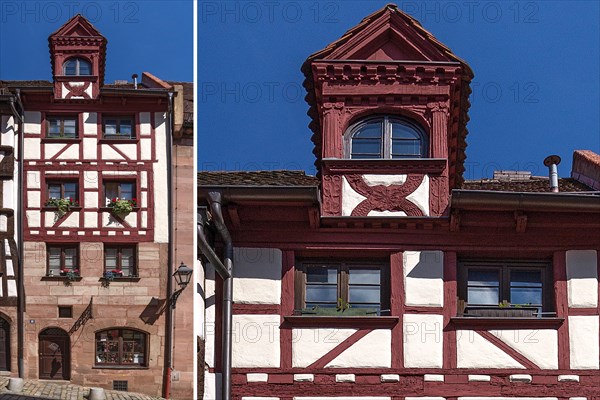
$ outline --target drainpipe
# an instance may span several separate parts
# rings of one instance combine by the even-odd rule
[[[233,246],[230,234],[224,222],[222,211],[222,196],[219,191],[208,192],[208,197],[215,227],[221,236],[225,244],[224,251],[224,265],[229,275],[223,282],[223,310],[222,333],[222,400],[231,400],[231,377],[232,343],[231,333],[232,321],[232,302],[233,276]]]
[[[173,236],[173,208],[172,195],[173,191],[172,172],[172,111],[173,113],[172,105],[173,93],[169,92],[169,103],[167,117],[167,133],[166,137],[167,153],[167,183],[168,197],[167,201],[168,207],[168,265],[167,288],[167,303],[168,309],[166,317],[165,359],[166,363],[164,381],[165,382],[163,394],[166,400],[170,398],[171,380],[171,376],[173,361],[173,353],[172,349],[173,343],[173,328],[174,310],[170,303],[173,293]]]
[[[559,192],[558,178],[557,165],[559,165],[562,159],[557,155],[550,155],[544,159],[544,165],[549,168],[549,178],[551,191],[555,193]]]
[[[223,279],[227,279],[231,276],[229,272],[225,266],[221,261],[208,242],[208,240],[204,232],[204,226],[205,222],[203,217],[199,211],[197,217],[197,222],[198,250],[202,253],[215,268],[217,272]]]
[[[23,237],[24,217],[23,208],[25,203],[24,198],[24,167],[23,156],[24,152],[23,148],[24,142],[24,108],[20,96],[20,89],[16,89],[17,100],[21,110],[21,115],[17,112],[13,97],[10,102],[14,116],[19,120],[18,139],[18,180],[17,229],[18,233],[17,240],[18,251],[17,282],[17,337],[18,373],[20,378],[25,378],[24,355],[24,327],[25,295],[23,273],[24,269],[23,264]]]

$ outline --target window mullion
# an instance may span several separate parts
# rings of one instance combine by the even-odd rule
[[[387,115],[383,120],[382,139],[384,149],[383,157],[381,158],[387,159],[391,159],[391,124]]]

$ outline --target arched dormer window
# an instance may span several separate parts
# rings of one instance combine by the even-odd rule
[[[148,356],[149,352],[148,347],[148,334],[142,331],[125,328],[113,328],[99,331],[95,333],[96,351],[95,365],[100,366],[111,366],[142,367],[147,366]]]
[[[353,159],[388,159],[411,158],[428,158],[428,142],[427,137],[422,128],[414,122],[404,118],[388,115],[371,117],[361,120],[350,127],[345,135],[346,157]]]
[[[91,75],[92,68],[90,62],[82,58],[71,58],[65,62],[63,67],[64,75],[69,76],[87,76]]]

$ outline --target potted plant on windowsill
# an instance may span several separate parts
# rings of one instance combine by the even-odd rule
[[[61,269],[60,272],[60,276],[66,278],[64,282],[66,286],[70,286],[72,282],[78,280],[76,279],[80,278],[80,273],[79,269],[68,269],[70,270],[65,269]]]
[[[465,310],[465,316],[496,318],[533,318],[537,317],[538,311],[538,307],[533,306],[530,304],[512,304],[504,301],[496,306],[467,306]]]
[[[117,197],[112,199],[107,205],[107,207],[111,208],[111,213],[116,216],[121,217],[128,215],[133,209],[133,208],[137,206],[137,199],[134,198],[130,200],[128,199],[121,199]]]
[[[323,307],[317,306],[307,309],[300,310],[301,315],[322,316],[337,316],[341,317],[356,316],[374,316],[378,315],[377,309],[373,308],[352,307],[350,303],[346,302],[339,297],[335,308],[331,307]]]
[[[102,277],[101,278],[101,285],[104,287],[108,287],[112,281],[116,278],[122,277],[124,275],[123,274],[122,270],[118,269],[112,269],[114,270],[104,272]]]
[[[49,207],[56,207],[59,217],[61,217],[69,211],[71,207],[79,207],[78,201],[70,197],[66,198],[51,198],[47,201],[45,205]]]

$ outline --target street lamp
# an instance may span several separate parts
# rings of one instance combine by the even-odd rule
[[[174,278],[180,288],[180,289],[174,292],[171,299],[171,304],[172,308],[175,308],[176,302],[178,298],[182,291],[186,288],[190,281],[192,276],[193,270],[186,265],[182,261],[177,270],[173,274]]]

